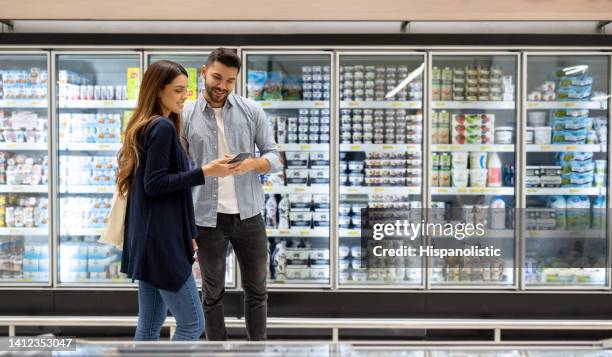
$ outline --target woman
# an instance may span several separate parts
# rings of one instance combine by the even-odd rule
[[[117,184],[121,195],[128,197],[121,271],[133,280],[138,280],[139,317],[135,340],[158,340],[168,309],[176,319],[177,327],[173,340],[198,340],[203,330],[204,316],[192,270],[194,247],[192,240],[196,234],[191,187],[204,184],[206,176],[224,176],[228,175],[227,160],[217,160],[200,168],[190,169],[188,157],[180,140],[182,132],[181,114],[187,95],[187,73],[181,65],[170,61],[159,61],[150,65],[146,71],[141,86],[137,106],[127,126],[123,145],[118,155]]]

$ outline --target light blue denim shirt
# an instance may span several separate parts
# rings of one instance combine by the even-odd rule
[[[228,148],[233,154],[248,152],[255,158],[256,146],[262,157],[268,160],[271,168],[270,172],[280,172],[282,167],[273,132],[265,113],[261,106],[251,100],[231,93],[228,97],[222,111],[222,115]],[[202,166],[218,158],[218,149],[217,124],[213,109],[209,105],[201,94],[197,101],[187,106],[183,112],[184,127],[183,136],[187,146],[191,162],[195,167]],[[234,177],[235,189],[240,216],[242,220],[253,217],[262,212],[264,205],[264,194],[258,173],[253,171]],[[193,188],[193,195],[196,225],[203,227],[216,227],[218,199],[218,181],[216,177],[206,177],[206,184]]]

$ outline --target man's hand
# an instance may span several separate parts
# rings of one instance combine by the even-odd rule
[[[207,164],[202,167],[203,172],[205,177],[207,176],[211,176],[224,177],[232,174],[231,169],[232,165],[228,163],[229,159],[220,159],[214,160]]]
[[[247,158],[241,162],[233,164],[229,164],[229,169],[232,175],[241,175],[250,171],[254,171],[258,173],[267,173],[270,169],[270,165],[267,159],[263,158]],[[229,159],[233,158],[233,155],[226,155],[225,158]]]

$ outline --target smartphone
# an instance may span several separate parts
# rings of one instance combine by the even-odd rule
[[[241,162],[250,157],[251,157],[251,154],[246,152],[244,152],[238,154],[227,163],[232,164],[233,164]]]

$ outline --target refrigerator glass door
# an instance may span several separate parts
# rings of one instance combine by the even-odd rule
[[[46,54],[1,54],[0,59],[0,285],[50,284],[50,241],[48,220],[49,214],[49,176],[48,129],[48,62]]]
[[[264,108],[277,142],[284,166],[281,172],[268,174],[262,177],[265,195],[264,215],[269,245],[270,260],[268,281],[270,286],[330,286],[330,127],[331,55],[324,53],[246,53],[245,93],[248,98],[256,101]]]
[[[56,102],[58,113],[58,156],[57,169],[58,213],[57,222],[59,235],[58,240],[58,284],[90,284],[130,283],[120,271],[121,252],[111,246],[101,244],[97,241],[104,227],[110,210],[115,181],[116,155],[121,145],[122,135],[132,110],[135,106],[141,78],[140,58],[139,54],[58,54],[56,58],[57,78],[56,88],[57,92]]]
[[[524,223],[525,251],[523,277],[527,288],[581,289],[586,287],[601,288],[607,286],[608,242],[607,194],[608,180],[608,109],[610,78],[610,67],[609,56],[599,55],[531,55],[527,54],[525,137],[526,158],[525,177],[525,202]]]
[[[375,246],[399,249],[402,242],[411,247],[418,247],[422,237],[401,241],[389,238],[379,241],[372,239],[372,235],[362,235],[362,225],[366,225],[375,214],[397,214],[410,216],[412,221],[421,222],[423,171],[423,81],[425,69],[425,57],[421,54],[340,54],[339,59],[339,104],[338,108],[339,128],[339,225],[338,270],[340,286],[348,288],[379,286],[386,287],[423,287],[423,260],[419,257],[382,257]]]
[[[514,209],[516,205],[515,191],[517,110],[517,90],[518,56],[510,54],[433,54],[431,80],[431,169],[430,174],[431,198],[430,223],[442,223],[444,228],[428,230],[431,245],[436,248],[450,251],[447,257],[429,257],[429,281],[432,288],[492,288],[509,287],[515,285],[514,266],[516,259],[515,220]],[[460,251],[468,253],[452,256],[450,252]]]
[[[166,53],[160,54],[152,53],[147,56],[147,65],[160,60],[169,60],[180,64],[184,67],[188,74],[188,98],[185,106],[194,105],[196,100],[200,97],[204,86],[201,74],[202,65],[205,65],[208,57],[207,53],[196,54]],[[225,283],[226,287],[236,287],[235,270],[235,262],[233,250],[230,243],[227,254],[226,261],[226,270]],[[201,285],[201,271],[197,260],[193,265],[193,272],[197,282]]]

